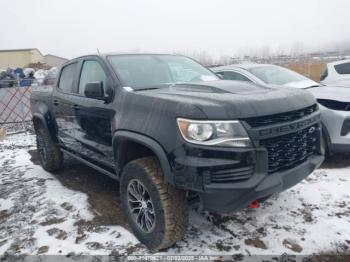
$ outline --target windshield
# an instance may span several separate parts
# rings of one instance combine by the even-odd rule
[[[126,85],[136,89],[158,88],[162,85],[167,84],[185,83],[199,81],[209,81],[220,80],[217,76],[209,70],[192,60],[184,56],[168,55],[147,55],[142,54],[138,55],[119,55],[109,56],[108,59],[117,74]]]
[[[260,67],[256,67],[247,69],[248,71],[267,84],[282,85],[284,85],[292,82],[296,82],[308,80],[310,81],[311,80],[297,73],[285,68],[276,66],[262,66]]]

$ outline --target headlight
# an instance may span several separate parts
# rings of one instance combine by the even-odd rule
[[[178,118],[177,120],[180,131],[182,135],[185,140],[191,143],[203,145],[213,145],[229,147],[247,147],[251,146],[251,142],[248,136],[246,131],[242,125],[239,121],[201,121]]]
[[[318,103],[319,103],[325,107],[333,110],[344,111],[350,111],[350,103],[327,99],[317,99]]]

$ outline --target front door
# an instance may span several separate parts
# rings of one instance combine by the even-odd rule
[[[78,91],[79,95],[75,97],[74,101],[76,122],[80,125],[76,132],[76,139],[78,143],[83,148],[81,152],[84,156],[92,159],[106,166],[113,167],[114,163],[112,145],[112,139],[111,122],[114,115],[114,111],[111,103],[107,104],[102,100],[94,99],[85,97],[84,92],[86,84],[92,82],[102,82],[104,88],[106,93],[106,88],[110,83],[105,70],[100,62],[96,60],[91,59],[83,61],[80,77],[78,84]]]
[[[75,151],[77,147],[75,136],[76,136],[76,131],[78,127],[77,123],[75,119],[74,103],[73,101],[76,94],[75,88],[77,79],[78,63],[74,62],[67,65],[62,68],[58,81],[57,88],[54,89],[51,102],[52,110],[58,129],[57,130],[57,134],[59,142],[66,148]]]

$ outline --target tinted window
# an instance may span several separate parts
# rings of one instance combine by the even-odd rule
[[[231,71],[223,71],[225,72],[220,72],[220,75],[224,76],[223,77],[223,79],[227,80],[231,80],[246,81],[251,82],[251,80],[239,73]]]
[[[106,87],[107,77],[103,69],[100,64],[96,61],[85,61],[83,65],[79,83],[79,94],[84,95],[85,85],[90,82],[102,82],[104,88]]]
[[[73,93],[73,86],[74,78],[76,74],[77,67],[77,63],[73,63],[64,67],[61,72],[59,83],[58,87],[64,92],[67,93]]]
[[[350,74],[350,63],[346,63],[342,64],[336,65],[334,67],[338,74]]]
[[[121,55],[111,56],[108,58],[112,66],[124,83],[125,84],[135,89],[140,89],[156,87],[158,88],[165,87],[166,85],[186,82],[205,81],[209,81],[218,80],[218,77],[206,68],[186,57],[173,55],[144,55]]]

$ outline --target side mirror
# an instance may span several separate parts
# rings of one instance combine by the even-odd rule
[[[89,98],[97,99],[101,100],[105,100],[104,90],[103,87],[103,82],[90,82],[85,85],[84,95]]]

